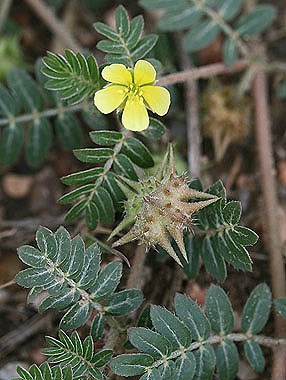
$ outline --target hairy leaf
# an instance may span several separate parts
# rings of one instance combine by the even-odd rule
[[[113,294],[120,280],[122,273],[122,264],[118,262],[109,263],[100,271],[100,264],[101,256],[98,246],[94,244],[86,248],[82,239],[78,236],[72,239],[67,231],[62,227],[54,234],[46,228],[40,227],[36,234],[38,249],[27,245],[19,248],[18,253],[21,260],[31,267],[18,273],[15,278],[16,282],[23,287],[32,288],[35,293],[42,293],[43,297],[39,308],[41,312],[53,308],[66,311],[61,321],[61,327],[66,330],[75,329],[87,322],[94,310],[99,313],[98,327],[93,327],[93,334],[98,340],[103,331],[102,313],[117,315],[127,314],[135,310],[142,303],[142,293],[138,290],[134,289],[118,292],[116,298]],[[98,302],[104,302],[104,306]]]
[[[229,300],[226,294],[223,289],[213,284],[207,292],[206,301],[206,312],[208,316],[211,323],[212,329],[217,333],[223,335],[227,335],[232,331],[234,322],[232,308]]]
[[[256,334],[260,332],[263,328],[267,322],[269,317],[271,305],[271,293],[269,287],[265,284],[259,284],[251,293],[244,307],[241,321],[242,329],[245,333],[252,334]]]
[[[249,340],[244,343],[244,349],[245,355],[250,365],[255,371],[259,373],[263,372],[265,365],[265,359],[262,352],[261,348],[258,343],[253,341],[254,340]]]
[[[154,328],[162,335],[169,339],[173,346],[178,348],[183,347],[188,348],[191,342],[191,332],[174,314],[167,310],[161,307],[157,306],[153,306],[151,309],[151,317]]]

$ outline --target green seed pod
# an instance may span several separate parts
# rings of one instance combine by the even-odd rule
[[[178,264],[182,265],[170,242],[170,238],[174,239],[184,258],[188,260],[183,238],[184,230],[191,228],[191,218],[192,214],[218,200],[217,196],[192,189],[188,186],[188,182],[183,175],[179,176],[175,172],[172,148],[170,147],[166,155],[163,163],[159,170],[154,177],[150,177],[139,182],[124,179],[123,177],[119,183],[127,198],[125,205],[125,217],[109,237],[113,237],[123,229],[131,225],[130,231],[114,243],[112,247],[117,247],[137,239],[148,247],[161,246]],[[205,199],[198,201],[194,201],[194,199]]]

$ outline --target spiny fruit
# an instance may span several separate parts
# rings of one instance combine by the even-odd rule
[[[154,177],[150,177],[139,182],[134,181],[123,178],[119,181],[119,185],[124,192],[127,198],[125,205],[125,216],[122,221],[109,237],[112,238],[126,227],[133,224],[129,232],[114,243],[112,247],[116,247],[137,239],[148,248],[159,245],[172,257],[181,265],[182,265],[170,242],[170,238],[173,238],[186,261],[188,261],[184,243],[184,230],[191,227],[191,215],[203,208],[218,200],[217,196],[192,189],[188,186],[188,182],[184,176],[177,175],[175,170],[172,147],[170,146],[162,165]],[[195,199],[206,199],[202,201],[195,201]]]

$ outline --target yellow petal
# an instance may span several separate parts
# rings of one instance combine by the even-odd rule
[[[102,72],[102,76],[105,80],[116,84],[126,85],[128,86],[131,82],[132,84],[132,76],[129,70],[122,64],[112,64],[110,65],[105,67]]]
[[[143,60],[140,60],[136,62],[134,69],[134,83],[138,86],[140,86],[154,83],[154,82],[156,78],[156,72],[153,66],[147,61]]]
[[[146,102],[153,112],[161,116],[166,114],[168,111],[170,104],[170,95],[168,90],[162,87],[156,86],[144,86],[140,88],[140,89],[143,95],[143,97]]]
[[[124,109],[122,117],[122,123],[125,128],[129,130],[136,131],[141,131],[149,127],[149,119],[147,111],[145,106],[142,100],[141,101],[139,97],[135,97],[131,99],[128,99],[124,108]]]
[[[94,98],[94,103],[98,110],[103,113],[106,114],[110,113],[120,106],[124,100],[127,94],[125,86],[117,85],[109,85],[103,89],[96,92]]]

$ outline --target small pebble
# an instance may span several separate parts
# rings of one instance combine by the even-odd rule
[[[29,194],[33,181],[33,177],[31,176],[14,174],[8,173],[3,177],[2,182],[3,191],[10,197],[15,199],[19,199],[24,198]]]

